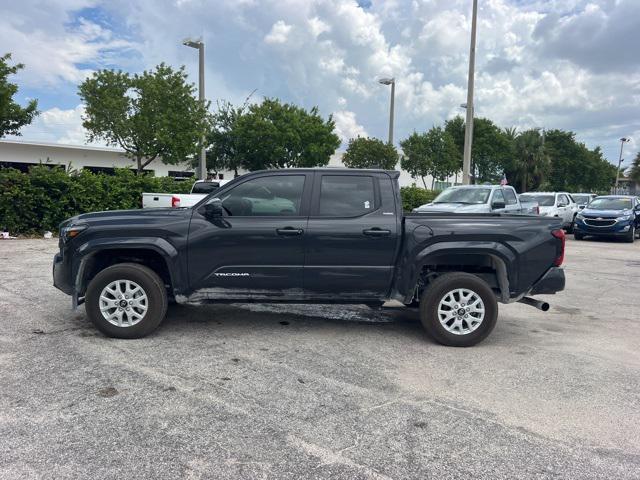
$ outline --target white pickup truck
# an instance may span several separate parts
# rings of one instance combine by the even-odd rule
[[[432,202],[418,207],[412,212],[420,213],[437,212],[460,213],[489,213],[526,214],[530,215],[539,213],[537,201],[521,201],[514,188],[508,185],[467,185],[450,187],[441,192]]]
[[[156,208],[163,207],[167,208],[188,207],[192,206],[199,202],[200,200],[230,181],[231,180],[197,180],[194,184],[189,194],[155,193],[142,193],[142,208]]]

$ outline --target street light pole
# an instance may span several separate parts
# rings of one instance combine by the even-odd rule
[[[183,45],[198,49],[199,61],[199,101],[205,106],[205,65],[204,61],[205,53],[205,49],[204,42],[200,40],[190,40],[188,39],[183,42]],[[205,136],[203,135],[201,139],[200,152],[200,156],[197,175],[199,179],[203,180],[207,177]]]
[[[629,138],[624,137],[620,138],[621,144],[621,145],[619,157],[619,160],[616,172],[615,185],[614,190],[614,194],[618,194],[619,175],[620,169],[622,162],[622,156],[624,143],[628,142],[631,140]]]
[[[386,85],[391,85],[390,111],[389,124],[388,143],[393,144],[394,115],[394,108],[395,86],[395,78],[384,78],[379,80],[379,83]]]
[[[475,54],[476,42],[477,6],[477,0],[473,0],[472,21],[469,64],[466,118],[465,131],[463,161],[463,176],[462,183],[466,185],[470,184],[471,154],[472,149],[473,133],[474,103],[473,104],[474,88]]]

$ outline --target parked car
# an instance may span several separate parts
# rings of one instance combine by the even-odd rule
[[[214,192],[222,186],[229,182],[229,180],[196,180],[193,185],[190,194],[154,193],[142,193],[142,204],[143,208],[174,207],[172,208],[193,206],[209,194]]]
[[[568,192],[527,192],[519,195],[521,201],[538,202],[539,212],[540,216],[556,217],[561,219],[563,227],[567,232],[572,233],[576,215],[579,209],[576,203]]]
[[[412,211],[416,213],[432,212],[467,213],[485,213],[538,214],[538,204],[534,201],[523,203],[519,198],[514,188],[510,186],[492,185],[466,185],[450,187],[441,192],[432,202],[421,206]]]
[[[571,196],[574,200],[577,205],[579,210],[584,209],[587,204],[592,200],[598,196],[596,194],[588,193],[572,193]]]
[[[555,293],[564,289],[564,232],[557,218],[492,214],[403,214],[397,172],[381,170],[333,169],[289,169],[250,173],[235,179],[191,208],[112,211],[83,214],[61,223],[59,253],[54,256],[53,285],[72,297],[73,306],[85,302],[87,315],[97,328],[111,337],[139,338],[155,330],[166,314],[168,297],[179,303],[234,302],[356,303],[378,306],[391,299],[419,308],[423,327],[440,343],[453,346],[470,346],[484,339],[494,328],[498,311],[497,303],[523,302],[546,311],[550,306],[529,296]],[[256,191],[263,192],[259,207],[254,209]]]
[[[574,234],[575,240],[581,240],[586,236],[615,236],[624,238],[628,242],[633,243],[640,232],[640,202],[637,196],[609,195],[607,196],[599,196],[590,202],[588,206],[577,215]]]

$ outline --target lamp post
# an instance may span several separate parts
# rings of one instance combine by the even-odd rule
[[[619,173],[622,162],[623,161],[622,156],[624,143],[626,143],[630,141],[630,139],[625,137],[621,137],[623,138],[620,138],[621,145],[619,157],[619,160],[616,172],[615,185],[614,190],[614,194],[618,194]]]
[[[466,117],[463,162],[463,176],[462,183],[466,185],[470,184],[470,178],[471,156],[473,136],[473,125],[474,103],[473,99],[474,91],[475,52],[476,44],[477,3],[477,0],[473,0],[472,19],[470,50],[468,77],[468,83]]]
[[[389,126],[388,143],[393,145],[393,139],[394,117],[394,108],[395,86],[395,78],[383,78],[378,81],[384,85],[391,85],[390,111]]]
[[[204,78],[205,74],[204,69],[204,42],[200,40],[187,39],[183,41],[183,45],[197,49],[199,58],[199,100],[204,106],[205,102],[205,82]],[[206,156],[205,138],[203,134],[201,139],[200,156],[197,175],[200,180],[205,180],[207,175]]]

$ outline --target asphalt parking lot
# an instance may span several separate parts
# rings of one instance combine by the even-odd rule
[[[73,313],[69,298],[51,286],[51,263],[57,240],[0,241],[0,478],[395,478],[592,478],[613,479],[640,478],[640,242],[575,241],[569,235],[566,255],[567,291],[546,298],[553,306],[547,314],[521,304],[502,306],[497,328],[484,343],[469,349],[445,348],[426,338],[415,314],[405,311],[374,311],[358,306],[312,307],[261,305],[170,307],[167,320],[156,333],[146,339],[125,341],[105,338],[87,322],[83,307]]]

